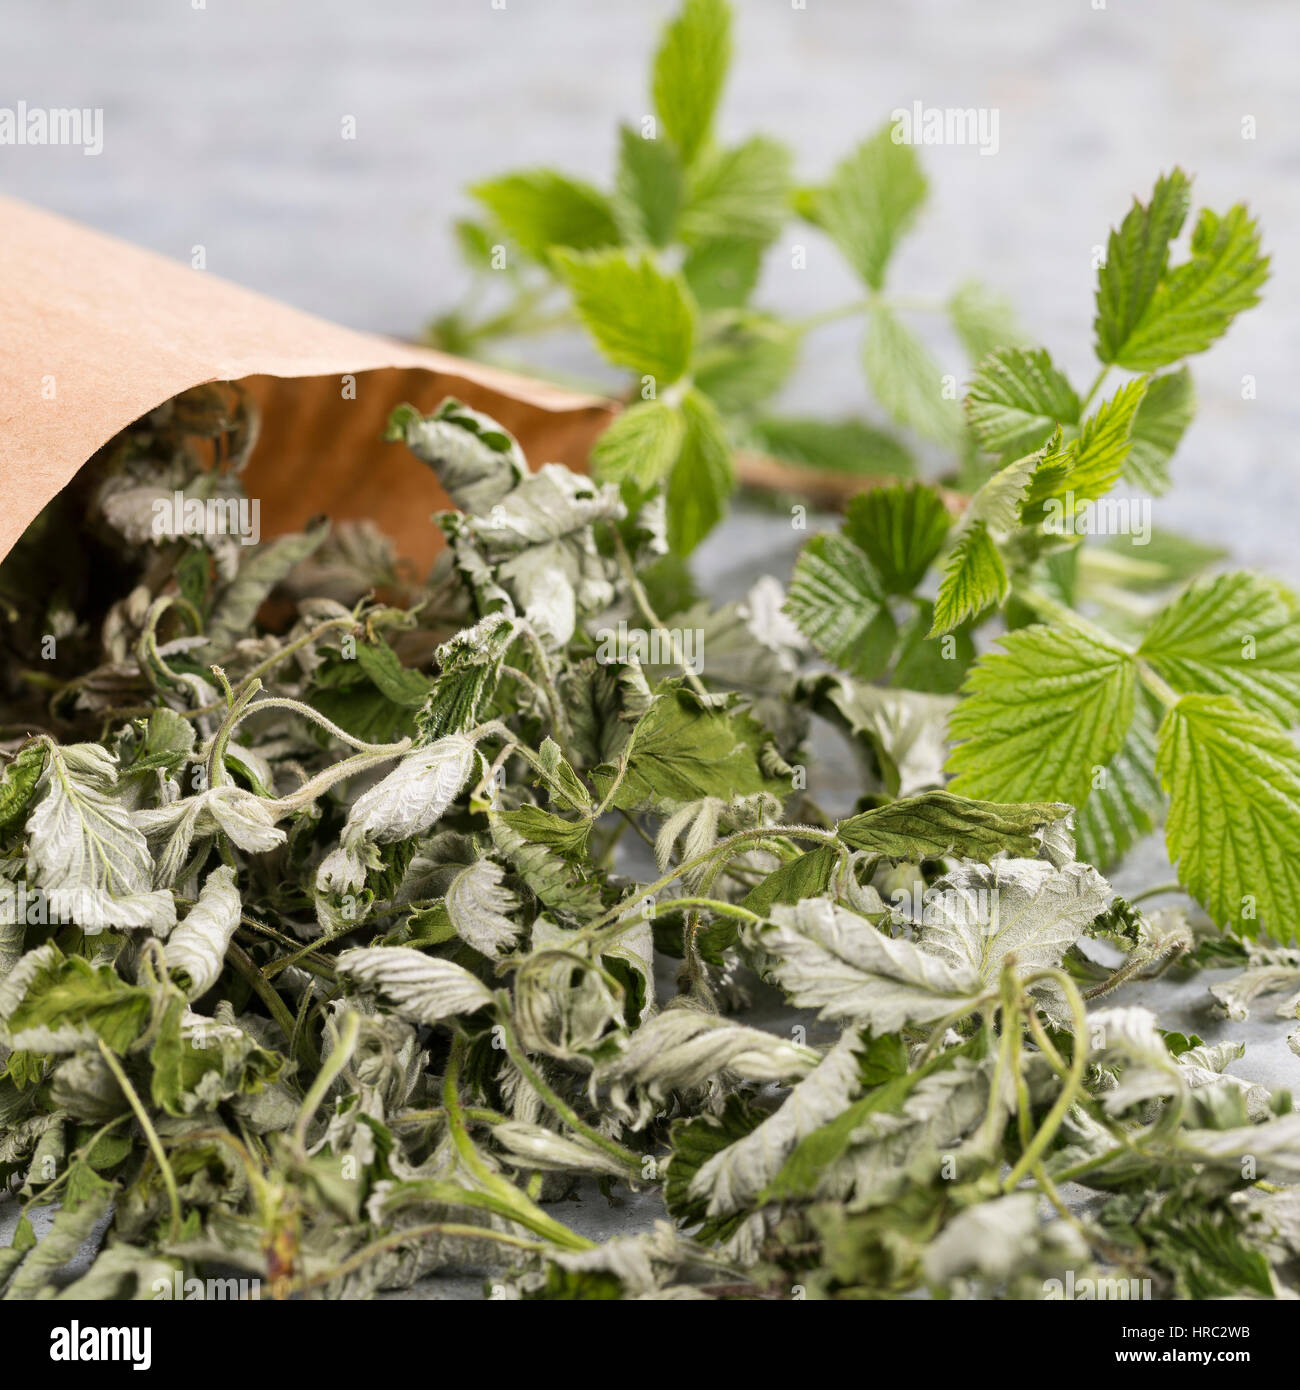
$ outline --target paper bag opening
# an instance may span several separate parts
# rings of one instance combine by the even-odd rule
[[[260,498],[266,535],[293,530],[314,515],[372,519],[395,539],[400,553],[425,569],[442,545],[429,513],[448,504],[433,475],[402,446],[383,442],[388,413],[405,400],[428,412],[450,394],[495,417],[516,436],[533,465],[554,461],[582,469],[588,450],[615,410],[614,403],[329,323],[227,282],[12,200],[0,199],[0,298],[4,319],[0,342],[0,558],[7,554],[29,524],[107,441],[160,404],[199,384],[229,380],[245,384],[261,409],[261,435],[244,476],[249,495]]]

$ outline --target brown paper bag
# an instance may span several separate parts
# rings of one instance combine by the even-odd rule
[[[529,460],[583,467],[589,447],[616,409],[614,403],[333,324],[14,200],[0,199],[0,559],[44,506],[112,435],[169,398],[197,384],[225,380],[245,382],[262,408],[262,432],[243,479],[250,495],[260,499],[264,535],[296,529],[312,515],[373,519],[396,539],[399,552],[425,567],[442,543],[428,515],[449,503],[430,470],[401,445],[382,442],[391,407],[407,400],[426,412],[450,394],[492,415],[517,436]]]

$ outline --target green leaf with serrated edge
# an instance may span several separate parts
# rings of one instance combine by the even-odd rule
[[[970,966],[953,967],[905,938],[891,938],[859,915],[818,896],[792,905],[775,905],[755,934],[771,963],[767,969],[796,1007],[818,1009],[820,1018],[850,1021],[879,1033],[896,1032],[905,1027],[929,1024],[972,1005],[980,991],[980,976]]]
[[[438,903],[429,908],[412,911],[405,924],[410,935],[403,935],[398,941],[388,940],[383,944],[402,944],[420,948],[426,948],[443,944],[456,938],[456,933],[444,904]]]
[[[1080,404],[1078,396],[1044,349],[1000,348],[982,359],[965,399],[966,417],[982,449],[989,452],[1022,454],[1042,444],[1058,425],[1073,425],[1079,422]]]
[[[1147,1246],[1153,1265],[1172,1272],[1179,1297],[1197,1300],[1256,1296],[1271,1298],[1278,1294],[1266,1255],[1246,1244],[1249,1235],[1228,1212],[1192,1209],[1166,1215],[1164,1210],[1142,1222],[1138,1229]]]
[[[470,191],[493,215],[507,235],[527,256],[544,261],[552,247],[563,247],[578,250],[592,250],[617,243],[620,234],[608,199],[593,186],[552,170],[543,169],[510,174],[474,185]]]
[[[869,309],[863,361],[866,374],[878,401],[896,420],[941,443],[951,446],[960,443],[964,430],[960,407],[946,395],[944,374],[922,341],[886,306],[878,302]]]
[[[618,250],[581,254],[565,251],[554,253],[554,264],[570,288],[578,314],[604,356],[614,364],[654,378],[659,388],[667,386],[682,376],[690,360],[695,338],[697,312],[681,274],[662,271],[649,256]]]
[[[1010,300],[977,281],[967,281],[954,292],[947,304],[949,316],[973,363],[978,363],[997,348],[1020,346],[1026,342],[1026,337]]]
[[[1045,457],[1052,451],[1059,437],[1059,431],[1044,448],[1004,465],[980,486],[970,500],[962,519],[963,524],[972,525],[977,522],[984,523],[996,539],[1004,537],[1018,528],[1023,500],[1036,473],[1041,467]]]
[[[915,472],[915,462],[906,448],[892,435],[859,421],[826,422],[819,419],[798,417],[770,417],[753,421],[750,427],[756,447],[776,457],[831,471],[870,476],[908,476]]]
[[[1286,728],[1300,721],[1300,611],[1295,596],[1275,581],[1245,570],[1196,580],[1157,617],[1143,639],[1139,651],[1179,692],[1233,695],[1247,708],[1269,715]]]
[[[839,534],[816,535],[801,550],[788,591],[785,610],[818,652],[856,676],[867,679],[879,674],[886,667],[898,633],[881,580],[862,550]]]
[[[1123,472],[1124,478],[1138,487],[1158,495],[1166,491],[1170,484],[1169,463],[1195,413],[1196,403],[1194,386],[1189,368],[1184,367],[1174,372],[1151,378],[1132,425],[1130,446]]]
[[[635,403],[619,414],[597,440],[590,457],[593,474],[601,481],[632,480],[638,488],[648,489],[656,485],[669,473],[681,452],[687,426],[681,412],[668,402],[653,400]]]
[[[500,813],[502,821],[525,840],[555,849],[566,855],[575,856],[584,853],[592,827],[591,819],[569,820],[536,806],[524,806],[514,810]]]
[[[569,712],[573,731],[570,750],[584,767],[597,763],[614,761],[625,748],[636,719],[648,709],[653,698],[640,665],[612,666],[597,662],[594,657],[573,664],[560,674],[557,688]]]
[[[747,414],[777,393],[797,363],[802,336],[790,325],[763,315],[747,312],[728,316],[699,348],[693,368],[693,382],[725,415]]]
[[[582,864],[573,862],[544,843],[528,839],[501,815],[493,814],[489,818],[493,843],[498,854],[507,861],[527,886],[548,909],[562,916],[585,920],[599,913],[605,906],[598,884]]]
[[[959,524],[957,541],[947,559],[932,612],[929,638],[940,637],[983,613],[988,607],[1005,603],[1009,592],[1009,579],[997,541],[1016,529],[1025,492],[1053,444],[1005,465],[982,484],[971,499]],[[1059,429],[1053,443],[1060,438]]]
[[[424,703],[432,685],[429,678],[403,665],[389,644],[381,639],[373,645],[361,644],[356,650],[356,660],[374,685],[392,702],[405,708],[420,708]]]
[[[984,522],[974,522],[963,531],[947,561],[934,606],[934,616],[929,634],[931,638],[942,636],[991,607],[1002,605],[1010,590],[1010,584],[1001,555]]]
[[[706,708],[690,693],[681,689],[671,689],[656,696],[650,708],[635,726],[626,754],[626,771],[611,804],[626,811],[668,803],[684,803],[708,796],[730,799],[762,791],[781,792],[785,784],[764,774],[759,759],[766,735],[761,727],[748,712]],[[592,770],[591,777],[602,797],[607,794],[617,770],[608,763]]]
[[[668,141],[643,137],[637,130],[625,124],[620,126],[618,167],[616,177],[616,196],[613,208],[614,216],[630,241],[643,241],[655,247],[663,247],[672,239],[684,193],[683,174],[675,151]]]
[[[655,108],[667,134],[677,147],[685,164],[689,165],[709,139],[714,115],[723,88],[731,56],[730,11],[724,0],[685,0],[680,10],[666,26],[653,62],[652,83]]]
[[[1048,447],[1032,479],[1022,507],[1023,520],[1033,525],[1045,520],[1056,526],[1071,515],[1070,501],[1076,504],[1102,497],[1121,477],[1130,449],[1132,427],[1147,387],[1144,378],[1126,383],[1084,423],[1077,437],[1068,441],[1054,440]]]
[[[923,484],[875,489],[852,498],[848,506],[843,534],[865,552],[888,594],[911,594],[942,547],[952,520],[939,494]]]
[[[1075,830],[1079,856],[1105,870],[1117,862],[1135,842],[1154,828],[1164,811],[1164,799],[1156,769],[1156,720],[1150,699],[1139,692],[1135,702],[1135,718],[1123,744],[1094,780],[1091,789],[1076,817]]]
[[[888,125],[860,145],[834,169],[826,185],[814,194],[813,213],[817,224],[825,230],[860,277],[873,289],[882,289],[887,265],[897,242],[909,228],[926,196],[927,186],[916,151],[907,143],[895,143]]]
[[[695,165],[689,178],[687,195],[680,219],[680,236],[687,245],[715,242],[733,237],[768,244],[778,234],[788,215],[792,157],[787,147],[766,136],[756,136],[728,149],[714,151]]]
[[[910,860],[952,856],[985,861],[1003,850],[1019,857],[1033,857],[1040,848],[1042,829],[1070,815],[1069,805],[1051,803],[1005,804],[974,800],[944,791],[931,791],[873,808],[840,822],[836,832],[841,841],[852,848]]]
[[[587,814],[591,809],[590,794],[557,744],[551,737],[547,736],[542,741],[538,751],[539,774],[537,782],[546,786],[551,801],[561,809],[579,811]]]
[[[697,243],[689,249],[682,266],[683,275],[701,309],[707,311],[744,306],[758,283],[764,247],[759,242],[734,238]]]
[[[1300,864],[1294,850],[1300,839],[1300,753],[1292,739],[1264,716],[1251,712],[1230,696],[1185,694],[1166,714],[1159,729],[1157,767],[1170,801],[1166,821],[1166,846],[1182,882],[1220,926],[1252,934],[1262,928],[1279,941],[1294,942],[1300,934]]]
[[[421,743],[431,743],[446,734],[465,732],[479,722],[483,711],[495,692],[506,653],[517,635],[515,622],[504,613],[489,613],[473,626],[467,627],[436,649],[435,658],[440,673],[416,719]]]
[[[793,904],[805,898],[817,897],[826,891],[837,859],[833,846],[822,845],[797,856],[770,873],[741,900],[741,906],[757,913],[766,913],[775,903]]]
[[[1190,180],[1177,168],[1157,181],[1150,202],[1144,205],[1135,200],[1119,229],[1110,232],[1104,266],[1100,267],[1096,295],[1096,353],[1102,363],[1119,362],[1123,347],[1147,311],[1168,266],[1171,243],[1181,229],[1190,205]]]
[[[45,760],[44,746],[34,744],[23,749],[5,766],[3,775],[0,779],[0,830],[4,829],[25,813],[43,769]]]
[[[171,709],[164,707],[156,710],[150,715],[144,738],[123,776],[133,775],[162,770],[173,773],[179,768],[193,750],[196,738],[194,726],[185,718]]]
[[[149,1021],[151,1009],[151,991],[125,982],[110,965],[94,965],[79,956],[62,956],[51,943],[38,963],[18,1002],[5,1023],[16,1045],[23,1046],[22,1035],[30,1030],[89,1029],[116,1053],[122,1054],[141,1036]]]
[[[1135,675],[1133,659],[1120,647],[1074,629],[1035,625],[1004,635],[997,649],[984,655],[972,669],[963,688],[964,697],[949,720],[949,735],[956,743],[947,764],[955,775],[950,790],[972,797],[1007,802],[1050,800],[1080,805],[1089,793],[1095,770],[1109,762],[1122,744],[1133,719]]]
[[[1241,204],[1221,216],[1206,209],[1201,212],[1192,235],[1190,260],[1165,271],[1140,316],[1118,342],[1107,341],[1102,359],[1135,371],[1148,371],[1171,365],[1186,356],[1204,351],[1228,330],[1237,313],[1258,303],[1258,291],[1269,275],[1269,258],[1261,256],[1259,228]]]
[[[666,503],[669,546],[678,554],[689,554],[722,518],[734,484],[734,465],[725,427],[712,404],[699,392],[691,391],[683,399],[680,407],[686,428],[681,451],[667,483]]]
[[[915,614],[900,630],[896,661],[891,678],[893,684],[907,691],[944,695],[953,694],[960,686],[976,656],[974,642],[968,629],[959,628],[948,634],[930,637],[934,622],[934,605],[927,601],[919,601]]]

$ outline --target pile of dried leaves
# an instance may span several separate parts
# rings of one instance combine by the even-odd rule
[[[0,571],[4,652],[0,872],[0,1174],[25,1208],[58,1207],[39,1243],[25,1213],[0,1263],[5,1298],[45,1297],[88,1234],[104,1231],[99,1255],[66,1296],[152,1298],[155,1282],[240,1271],[276,1295],[361,1296],[448,1267],[489,1267],[499,1295],[534,1298],[863,1297],[915,1290],[1047,1298],[1099,1278],[1150,1279],[1157,1295],[1273,1294],[1294,1286],[1300,1237],[1300,1120],[1289,1100],[1224,1072],[1241,1049],[1163,1033],[1145,1009],[1088,1005],[1121,981],[1193,957],[1254,959],[1224,1006],[1300,980],[1300,953],[1215,936],[1199,946],[1182,912],[1142,913],[1075,855],[1073,796],[974,801],[944,788],[950,714],[962,779],[1001,799],[1045,725],[1077,740],[1092,689],[1147,727],[1143,692],[1112,692],[1116,667],[1159,664],[1067,626],[1019,626],[1005,642],[1039,642],[1026,687],[1058,658],[1072,664],[1072,722],[1029,700],[1022,733],[990,701],[1018,657],[925,638],[934,607],[900,626],[893,617],[949,542],[949,518],[929,488],[899,487],[861,499],[845,533],[809,542],[784,613],[774,580],[720,609],[689,595],[666,549],[663,496],[526,464],[504,429],[452,401],[429,418],[401,409],[391,428],[439,477],[459,509],[436,517],[448,546],[427,587],[405,581],[384,539],[365,527],[316,528],[254,547],[227,533],[159,534],[154,522],[174,496],[235,503],[255,423],[233,389],[205,388],[165,407],[116,440],[48,510]],[[1040,570],[1027,508],[1080,476],[1096,440],[1087,428],[1001,470],[956,535],[953,555],[998,543]],[[651,1233],[595,1244],[567,1227],[559,1199],[579,1185],[661,1191],[667,1216]],[[817,804],[808,729],[823,716],[839,725],[860,758],[862,798],[838,821]],[[806,1022],[783,1036],[742,1022],[745,998],[775,988]],[[1232,697],[1191,693],[1164,717],[1191,720]],[[1295,700],[1296,675],[1275,659],[1264,695]],[[656,872],[628,872],[635,836],[653,849]],[[879,597],[865,625],[853,594],[870,579]],[[1064,1204],[1070,1182],[1109,1200]],[[847,670],[812,666],[807,638]],[[971,692],[958,704],[946,658]]]

